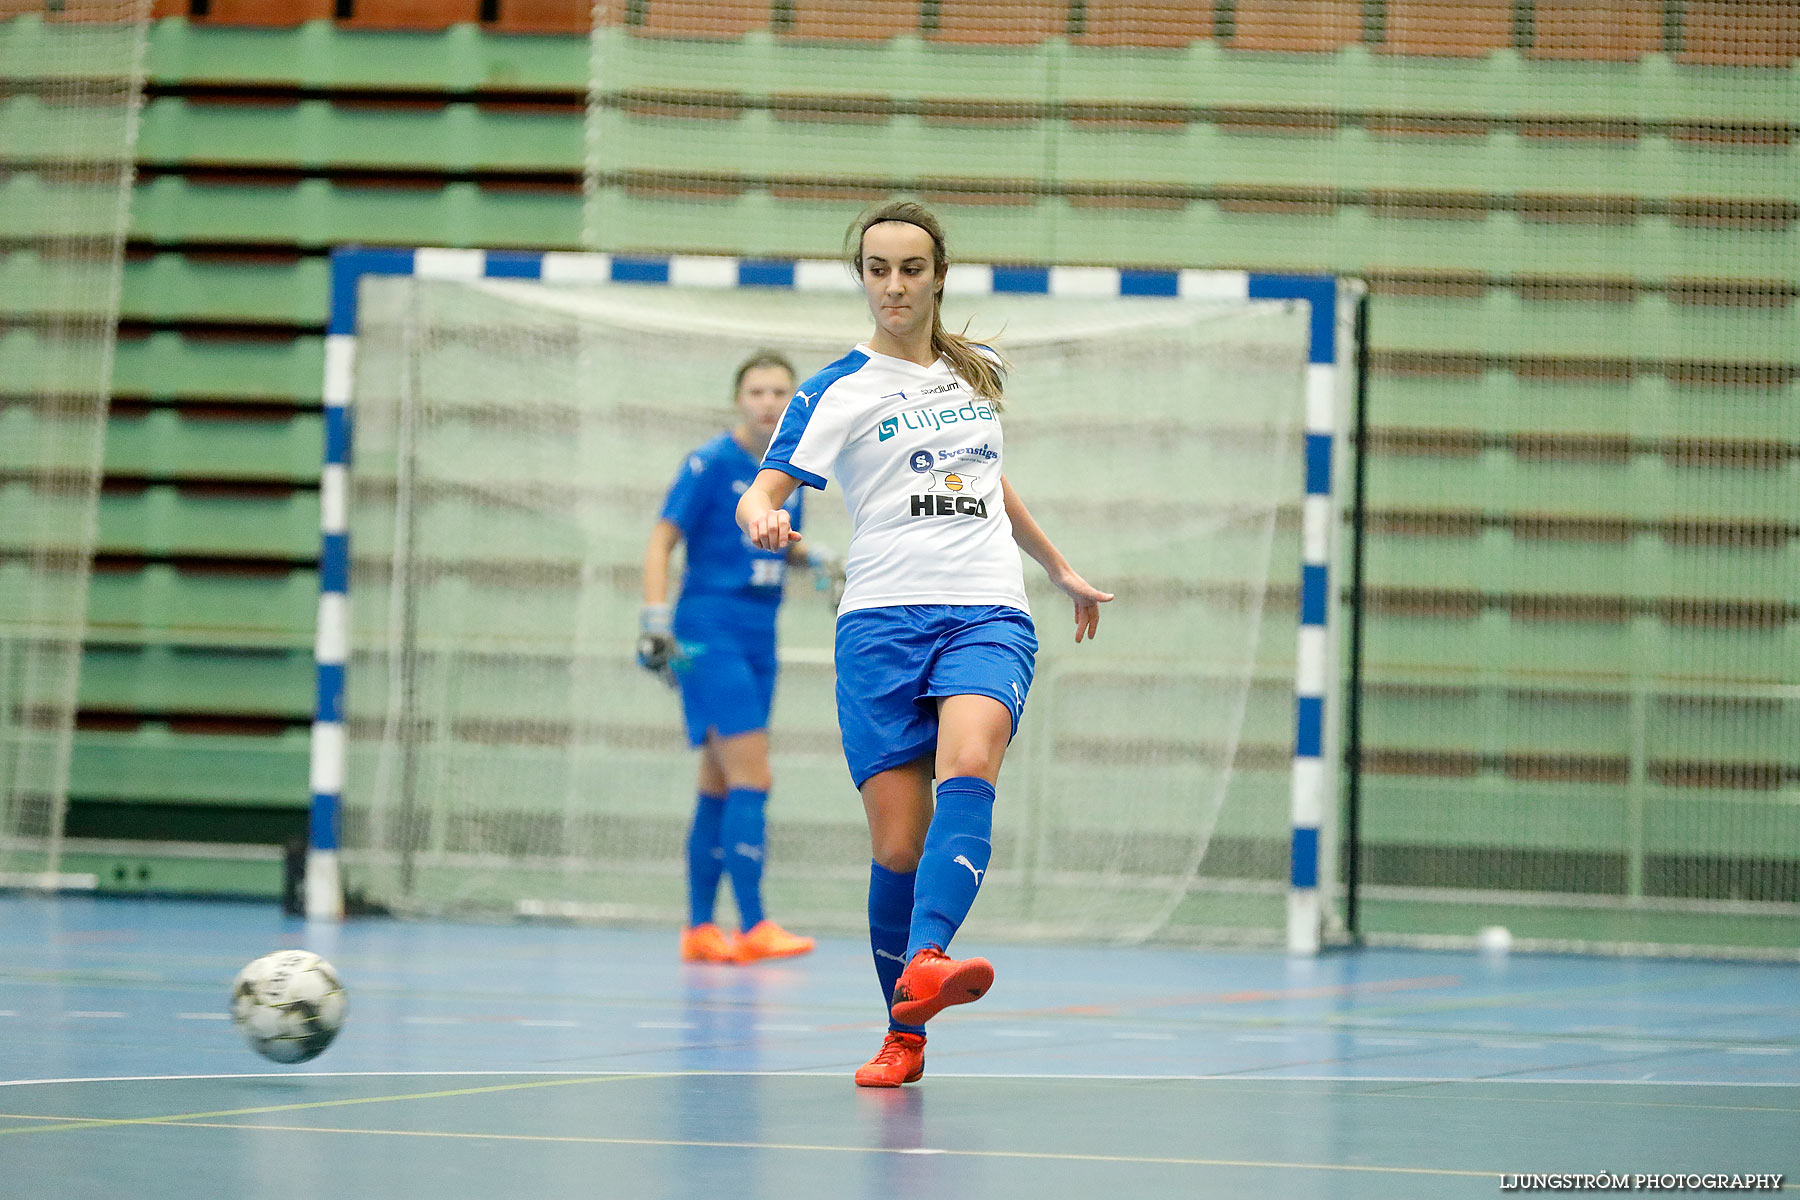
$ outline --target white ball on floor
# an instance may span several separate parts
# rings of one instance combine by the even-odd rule
[[[1510,931],[1505,926],[1494,925],[1481,928],[1477,939],[1480,950],[1486,953],[1498,954],[1507,952],[1511,949],[1513,940]]]
[[[319,956],[303,950],[286,950],[263,956],[245,966],[233,984],[230,1010],[232,1019],[251,1047],[266,1058],[285,1064],[305,1062],[322,1053],[337,1036],[347,1013],[347,996],[332,966]]]

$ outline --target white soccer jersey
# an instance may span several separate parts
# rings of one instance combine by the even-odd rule
[[[762,464],[821,490],[836,476],[854,526],[846,564],[847,586],[839,612],[906,604],[1004,605],[1028,612],[1020,557],[1005,508],[1001,481],[1003,438],[997,414],[941,359],[929,368],[871,351],[865,343],[803,383],[785,411]]]

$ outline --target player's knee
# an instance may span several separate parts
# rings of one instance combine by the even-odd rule
[[[729,784],[724,772],[707,757],[703,755],[698,773],[698,791],[704,795],[717,796],[722,795],[728,790]]]
[[[727,787],[732,790],[743,790],[770,791],[772,784],[772,772],[765,762],[764,764],[735,767],[726,772]]]
[[[944,754],[938,762],[938,778],[979,777],[992,782],[996,779],[1005,746],[992,746],[976,741],[960,745]]]
[[[914,844],[910,839],[897,837],[883,838],[875,836],[872,840],[872,859],[886,870],[900,874],[907,874],[917,869],[922,853],[922,845]]]

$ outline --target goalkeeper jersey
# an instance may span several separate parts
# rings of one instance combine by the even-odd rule
[[[998,415],[941,359],[929,367],[874,352],[865,343],[803,383],[786,409],[762,464],[820,490],[837,478],[854,526],[846,563],[847,585],[839,612],[912,604],[1002,605],[1028,612],[1020,557],[1005,508],[1001,482],[1003,439]]]
[[[736,504],[759,468],[728,430],[695,450],[686,458],[667,494],[661,516],[679,528],[686,543],[686,561],[679,610],[704,611],[729,622],[734,616],[751,625],[773,627],[774,612],[782,597],[787,553],[764,551],[752,545],[735,522]],[[787,505],[793,528],[802,528],[802,509],[797,492]]]

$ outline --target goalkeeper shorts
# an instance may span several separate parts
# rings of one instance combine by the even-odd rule
[[[912,761],[934,749],[937,736],[937,698],[969,694],[989,696],[1008,707],[1015,736],[1033,676],[1038,640],[1029,614],[1008,606],[908,605],[854,610],[839,617],[836,629],[837,708],[844,751],[853,782],[859,787],[872,775]]]
[[[776,649],[772,638],[745,638],[723,628],[694,628],[678,621],[680,653],[676,670],[689,746],[699,749],[710,735],[729,737],[768,728],[777,674]]]

